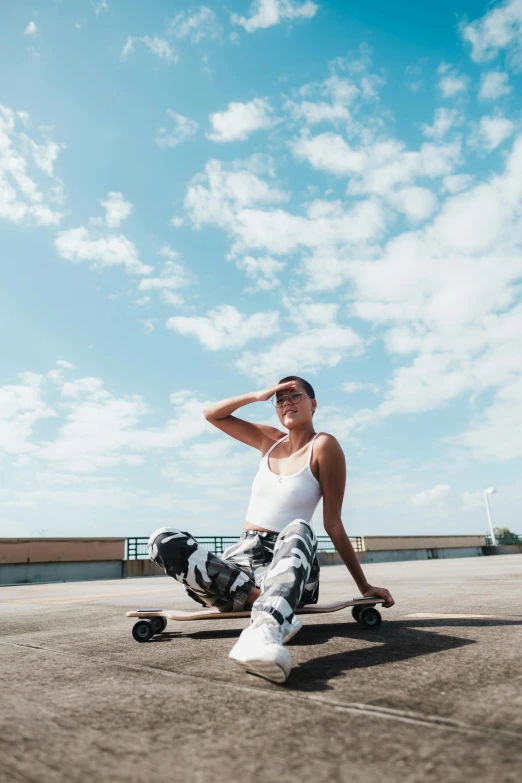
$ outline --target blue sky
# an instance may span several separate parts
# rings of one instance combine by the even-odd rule
[[[522,138],[520,116],[522,56],[522,4],[517,0],[493,4],[466,0],[433,4],[295,0],[130,3],[123,0],[34,1],[1,6],[0,229],[3,284],[0,293],[0,535],[144,535],[160,525],[175,524],[201,534],[233,534],[241,529],[260,454],[216,431],[201,415],[207,403],[266,387],[287,374],[300,374],[314,385],[318,402],[315,430],[333,433],[344,447],[349,472],[342,519],[351,535],[485,532],[487,525],[481,490],[492,485],[499,491],[491,500],[494,523],[521,532],[522,484]],[[243,407],[238,416],[279,426],[270,402]],[[321,504],[313,521],[322,534]]]

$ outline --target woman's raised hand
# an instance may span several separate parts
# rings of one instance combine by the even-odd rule
[[[275,394],[279,391],[286,389],[297,389],[297,382],[293,380],[271,386],[256,393],[256,401],[265,401],[271,398]]]

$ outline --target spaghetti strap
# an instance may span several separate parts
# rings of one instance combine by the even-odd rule
[[[316,438],[320,433],[316,433],[312,439],[308,453],[308,461],[307,463],[309,467],[311,463],[311,458],[312,454],[313,444]]]
[[[268,451],[265,454],[263,458],[264,459],[266,458],[268,462],[268,457],[269,455],[276,446],[288,437],[288,435],[285,435],[285,436],[272,445]]]

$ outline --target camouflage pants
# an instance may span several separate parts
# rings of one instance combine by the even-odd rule
[[[301,604],[317,603],[319,587],[319,563],[317,557],[317,541],[311,526],[304,520],[295,519],[280,534],[244,530],[238,542],[228,547],[220,558],[202,547],[189,533],[173,528],[161,528],[151,535],[148,546],[150,559],[162,567],[166,573],[184,585],[188,595],[200,604],[213,606],[224,611],[243,610],[252,587],[259,587],[262,593],[252,606],[252,618],[259,611],[267,611],[282,625],[289,628],[296,607]]]

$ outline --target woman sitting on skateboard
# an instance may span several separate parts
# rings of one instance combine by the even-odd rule
[[[262,456],[258,472],[254,480],[243,532],[238,543],[232,545],[219,557],[201,547],[189,533],[173,528],[162,528],[154,532],[149,539],[149,556],[169,574],[184,585],[188,594],[199,603],[227,611],[251,609],[251,623],[242,633],[228,656],[250,672],[276,682],[284,682],[291,672],[291,655],[283,645],[301,629],[302,623],[294,613],[299,604],[317,603],[319,579],[316,538],[310,521],[322,496],[324,528],[354,579],[362,595],[384,599],[384,606],[390,607],[395,603],[388,590],[368,585],[342,523],[341,512],[346,480],[345,458],[341,447],[334,435],[314,432],[313,417],[317,404],[312,386],[299,376],[288,376],[275,385],[262,390],[218,402],[203,411],[207,421],[234,438],[260,451]],[[281,423],[288,433],[268,425],[253,423],[231,415],[242,406],[271,398]]]

